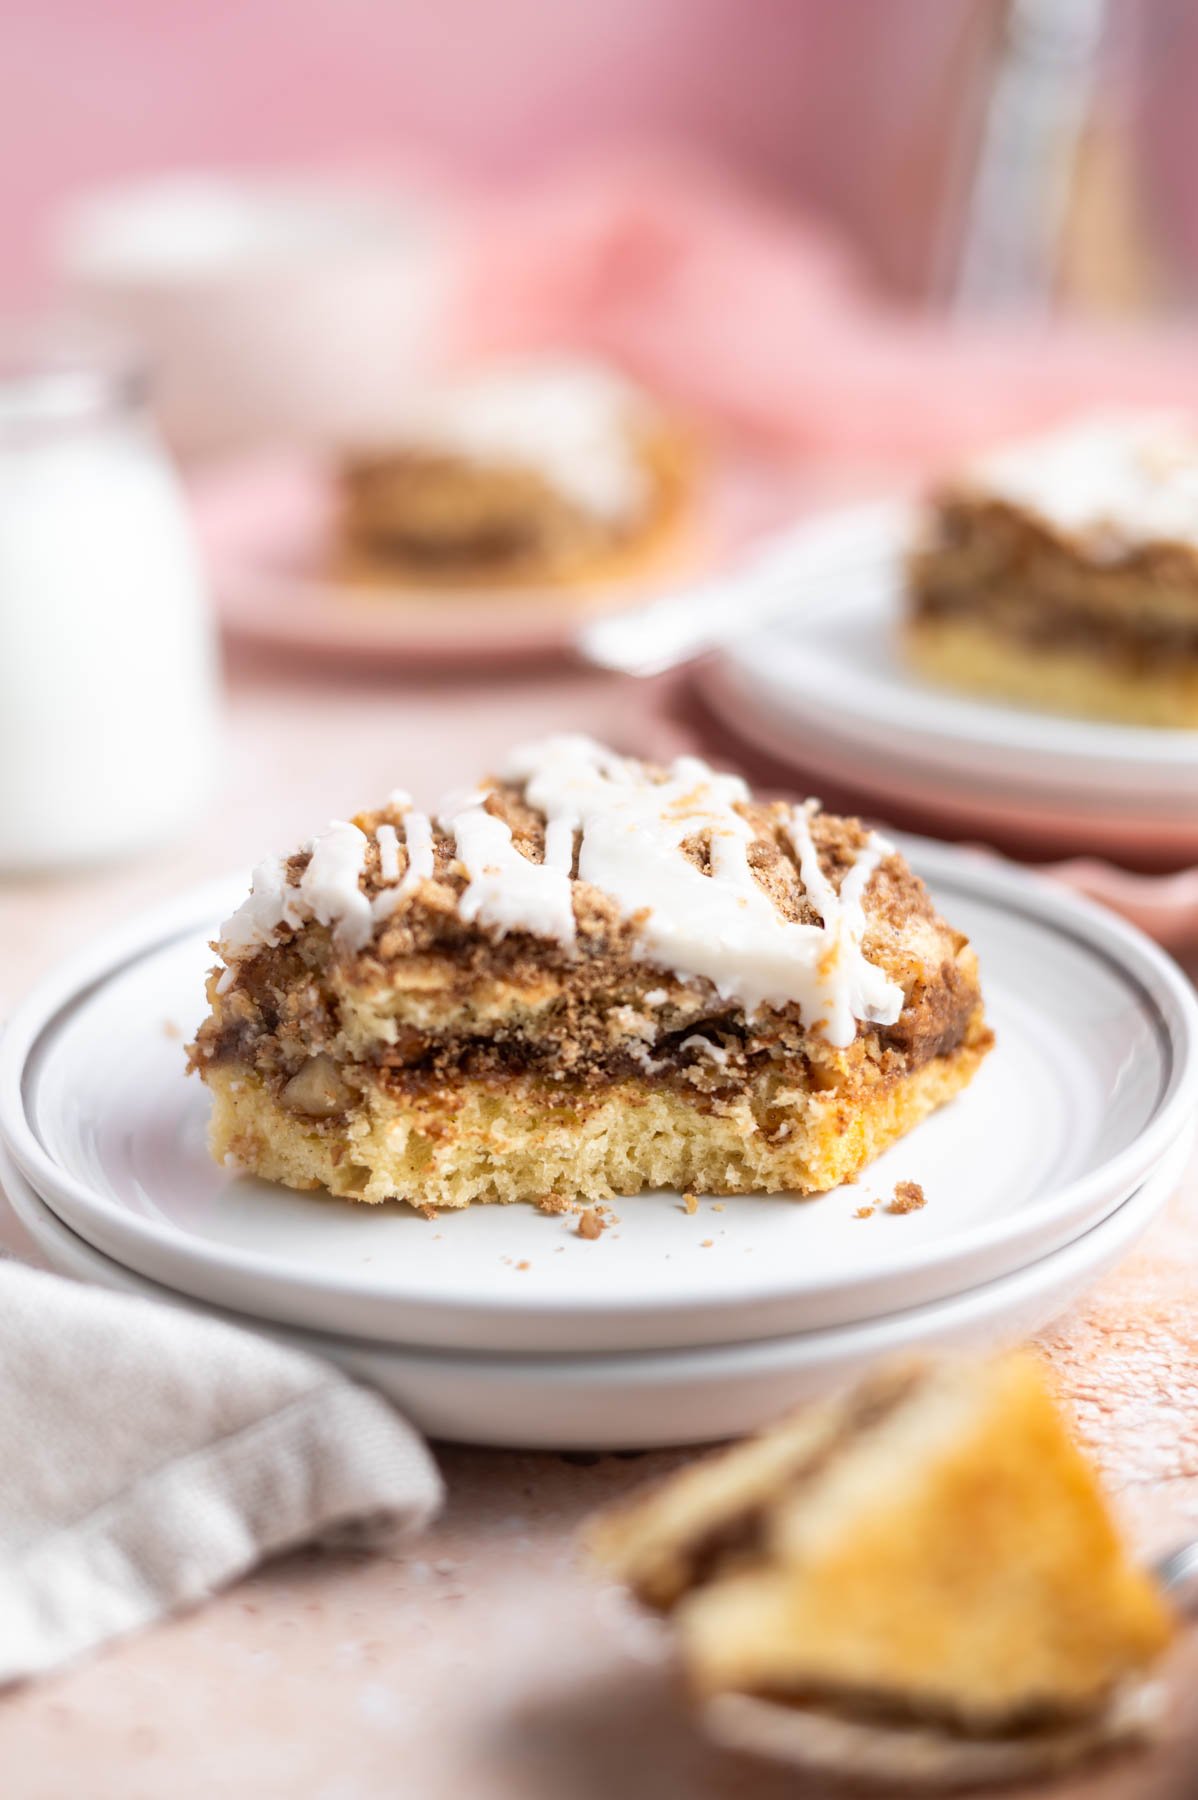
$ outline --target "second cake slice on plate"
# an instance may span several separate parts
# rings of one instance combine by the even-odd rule
[[[822,1191],[847,1178],[968,1083],[991,1044],[969,941],[943,921],[901,855],[881,837],[817,807],[755,800],[743,782],[688,756],[660,768],[620,756],[583,737],[559,736],[515,751],[496,775],[427,816],[397,792],[384,808],[329,827],[300,852],[259,866],[250,897],[222,929],[206,1018],[191,1055],[214,1096],[212,1150],[267,1178],[370,1202],[396,1198],[439,1208],[564,1196],[593,1202],[655,1186],[717,1193]]]

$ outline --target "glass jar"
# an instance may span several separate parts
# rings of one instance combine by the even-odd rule
[[[200,567],[179,485],[147,417],[145,375],[129,358],[97,343],[0,333],[0,871],[35,870],[102,859],[140,848],[180,829],[193,817],[210,789],[215,748],[215,643]]]

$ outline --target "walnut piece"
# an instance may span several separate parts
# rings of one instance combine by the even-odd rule
[[[311,1058],[288,1082],[282,1092],[283,1103],[293,1112],[314,1118],[328,1118],[344,1111],[351,1104],[352,1095],[341,1077],[333,1059],[324,1052]]]

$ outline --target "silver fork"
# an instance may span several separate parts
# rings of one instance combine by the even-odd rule
[[[842,509],[796,525],[758,546],[752,556],[737,568],[622,613],[596,618],[581,626],[575,645],[590,662],[614,671],[642,677],[655,675],[687,662],[801,608],[805,599],[821,596],[831,583],[875,578],[891,570],[911,516],[910,504],[891,499]]]

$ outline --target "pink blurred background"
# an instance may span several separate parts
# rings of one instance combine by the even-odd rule
[[[169,4],[169,0],[8,0],[0,78],[0,202],[5,220],[0,275],[9,294],[33,289],[40,276],[39,240],[48,212],[65,195],[111,178],[177,165],[232,167],[410,155],[455,175],[490,181],[544,172],[577,153],[648,139],[701,146],[745,174],[843,224],[894,284],[918,287],[928,243],[920,225],[957,125],[952,109],[994,24],[990,0],[959,9],[937,0],[889,0],[881,34],[877,0],[757,0],[748,31],[743,0],[439,0],[213,0],[206,5]]]
[[[514,316],[539,307],[536,329],[585,337],[704,405],[789,434],[804,448],[827,429],[830,448],[869,453],[878,436],[901,457],[935,456],[971,437],[1018,428],[1079,402],[1115,366],[1105,338],[1011,366],[1008,337],[981,335],[956,346],[970,369],[970,395],[961,395],[960,360],[941,337],[933,347],[893,315],[883,336],[861,314],[869,299],[943,299],[984,117],[987,83],[1007,9],[995,0],[754,0],[436,0],[215,0],[201,7],[158,0],[7,0],[0,74],[0,300],[10,305],[50,291],[47,228],[65,198],[119,179],[163,170],[364,167],[419,173],[447,192],[510,195],[549,181],[553,203],[526,231],[507,230],[471,299],[476,340],[503,339]],[[1179,0],[1123,0],[1111,7],[1088,158],[1093,180],[1063,260],[1066,299],[1091,317],[1177,316],[1198,261],[1192,93],[1198,74],[1198,11]],[[1189,376],[1189,335],[1120,357],[1110,397],[1156,399]],[[681,205],[680,152],[732,184],[713,209]],[[912,397],[935,381],[935,420],[912,419]],[[877,421],[864,435],[852,422],[864,403]],[[754,195],[768,209],[752,219],[740,202]],[[559,292],[565,264],[574,288]]]
[[[916,293],[928,280],[933,213],[954,203],[977,68],[993,41],[1003,9],[989,0],[951,6],[937,0],[702,0],[436,0],[212,0],[202,5],[156,0],[6,0],[0,73],[0,284],[10,297],[34,290],[43,276],[39,247],[46,217],[63,196],[111,178],[179,165],[244,166],[392,155],[418,156],[444,172],[489,181],[539,173],[583,151],[648,139],[701,147],[774,193],[798,200],[845,229],[886,283]],[[1192,97],[1198,66],[1198,11],[1181,0],[1118,0],[1111,17],[1119,61],[1114,104],[1134,110],[1137,141],[1153,199],[1181,259],[1198,260],[1198,210],[1189,176],[1195,149]]]

